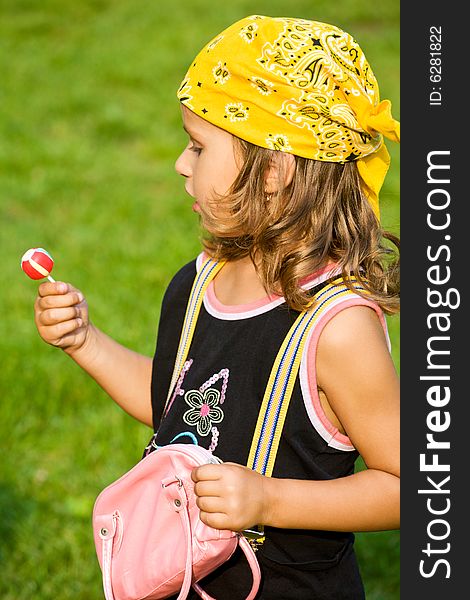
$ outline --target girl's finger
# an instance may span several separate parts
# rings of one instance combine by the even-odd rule
[[[200,517],[201,521],[210,527],[217,529],[228,529],[227,522],[227,516],[222,513],[209,513],[204,511],[200,511]]]
[[[216,480],[220,479],[221,473],[219,468],[223,465],[207,464],[196,468],[192,471],[191,475],[193,482],[212,480]]]
[[[82,319],[80,317],[62,322],[55,325],[47,326],[44,327],[44,334],[46,338],[50,340],[54,339],[60,341],[63,337],[72,332],[74,332],[82,327],[83,323]]]
[[[42,297],[50,295],[58,295],[67,293],[73,289],[69,284],[62,282],[44,282],[39,285],[38,290],[38,294]]]
[[[198,481],[194,486],[194,491],[197,497],[208,497],[210,496],[215,497],[219,496],[218,490],[220,486],[216,484],[212,481]]]
[[[196,503],[199,509],[204,512],[211,513],[218,513],[223,514],[223,503],[220,498],[208,497],[204,497],[202,498],[196,498]]]
[[[40,312],[38,316],[38,322],[45,326],[58,324],[58,323],[75,319],[80,316],[80,309],[76,306],[69,306],[64,308],[58,308],[48,309]]]
[[[61,307],[65,307],[72,306],[78,304],[82,302],[84,298],[82,294],[78,292],[73,291],[63,295],[50,295],[42,297],[38,297],[36,305],[39,310],[45,310],[50,308]]]
[[[71,345],[75,343],[76,341],[77,335],[78,335],[83,331],[85,331],[85,328],[82,324],[82,326],[78,328],[63,336],[60,340],[60,346],[66,347]]]

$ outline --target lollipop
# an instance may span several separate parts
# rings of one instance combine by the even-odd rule
[[[54,263],[53,259],[47,251],[41,248],[33,248],[26,251],[21,260],[21,268],[31,279],[38,280],[47,277],[48,281],[55,282],[55,280],[50,276]]]

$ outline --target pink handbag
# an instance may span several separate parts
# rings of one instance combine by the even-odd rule
[[[197,582],[226,561],[239,545],[245,554],[253,574],[253,586],[246,600],[251,600],[256,596],[260,582],[260,568],[253,550],[244,536],[239,533],[211,528],[200,520],[190,472],[197,466],[220,461],[207,450],[199,446],[187,444],[172,444],[157,449],[144,458],[132,469],[102,491],[96,500],[93,512],[93,528],[95,545],[101,569],[106,600],[159,600],[179,593],[178,600],[185,600],[192,586],[204,600],[215,600],[201,589]]]

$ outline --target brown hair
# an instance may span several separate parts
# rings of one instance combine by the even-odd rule
[[[209,214],[206,221],[207,232],[203,241],[207,252],[216,259],[233,260],[248,256],[252,258],[266,291],[283,295],[288,306],[302,312],[310,302],[309,292],[301,287],[302,280],[332,260],[338,266],[347,286],[352,287],[348,277],[354,276],[365,288],[372,299],[388,314],[399,312],[399,241],[396,236],[383,230],[364,194],[357,166],[353,161],[344,164],[325,162],[295,156],[295,172],[290,184],[270,197],[266,196],[264,176],[271,163],[275,151],[263,148],[235,137],[235,152],[241,156],[241,169],[228,194],[212,200],[218,215],[216,219]],[[395,244],[395,251],[385,240]],[[281,170],[284,161],[279,161]]]

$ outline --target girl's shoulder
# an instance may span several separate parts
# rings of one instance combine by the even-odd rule
[[[357,290],[346,288],[340,276],[331,281],[331,288],[327,302],[322,301],[321,294],[318,298],[320,305],[325,304],[321,309],[321,325],[318,329],[318,334],[321,330],[324,346],[325,342],[335,347],[345,347],[345,345],[354,345],[355,340],[374,331],[379,331],[383,338],[384,334],[386,342],[390,345],[385,314],[376,301],[360,292],[361,286]],[[335,292],[336,285],[339,291]],[[325,293],[321,290],[320,294]]]
[[[187,288],[190,290],[196,274],[197,262],[198,258],[195,258],[184,265],[173,275],[166,289],[165,296],[170,296],[174,294],[179,294],[183,290]]]
[[[314,369],[317,351],[321,348],[322,352],[331,356],[342,357],[348,356],[360,358],[362,344],[378,344],[390,353],[392,347],[385,315],[381,308],[373,299],[366,297],[351,289],[344,287],[342,277],[330,279],[331,286],[328,292],[324,288],[320,288],[316,303],[313,307],[314,312],[318,312],[315,325],[309,335],[307,357],[310,368]],[[339,291],[335,291],[337,286]]]
[[[183,266],[174,274],[167,287],[164,294],[161,307],[161,312],[163,318],[169,314],[173,314],[181,312],[184,313],[196,273],[196,258]]]
[[[199,255],[181,267],[173,276],[167,288],[166,295],[170,294],[180,294],[186,290],[189,294],[196,275],[200,270],[205,261],[210,258],[203,250]]]
[[[378,305],[371,301],[367,301],[360,297],[354,297],[352,296],[337,308],[341,309],[331,314],[323,329],[322,336],[324,342],[336,350],[347,347],[351,350],[358,344],[360,340],[379,333],[382,338],[384,333],[387,334],[387,330],[385,317]]]

